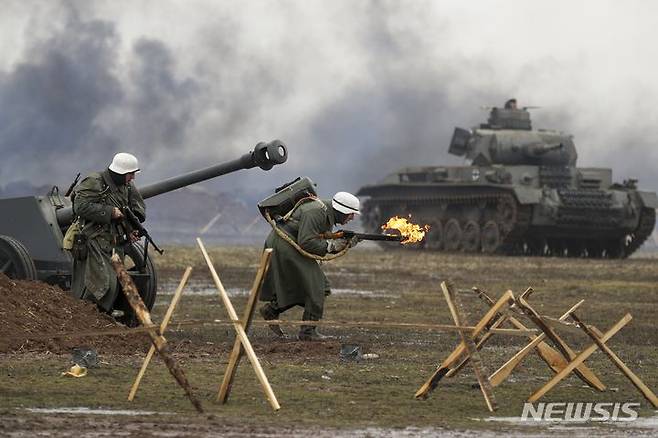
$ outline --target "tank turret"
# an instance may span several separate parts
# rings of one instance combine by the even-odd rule
[[[464,166],[423,166],[402,168],[386,177],[379,183],[362,187],[357,194],[365,198],[361,217],[367,232],[374,232],[393,215],[410,215],[418,222],[432,225],[427,238],[418,248],[432,250],[519,255],[622,258],[636,251],[653,231],[658,200],[656,193],[638,190],[635,180],[613,183],[611,169],[575,167],[578,157],[572,136],[559,130],[533,129],[528,108],[517,108],[515,99],[510,99],[503,108],[491,108],[487,122],[470,129],[456,128],[449,145],[449,153],[466,158],[470,163]]]
[[[70,199],[60,194],[57,186],[46,196],[32,196],[0,200],[0,205],[3,213],[0,217],[0,271],[14,278],[23,279],[37,279],[69,289],[70,285],[72,262],[70,253],[62,248],[63,235],[72,220],[73,215]],[[284,163],[287,159],[287,149],[284,143],[278,140],[267,143],[263,142],[257,144],[254,149],[237,159],[191,172],[138,188],[143,198],[154,197],[193,184],[243,169],[258,167],[264,170],[270,170],[273,166]],[[147,306],[152,306],[155,299],[157,276],[151,259],[144,260],[144,254],[140,245],[133,245],[126,248],[126,254],[136,267],[145,267],[145,270],[134,269],[130,271]]]
[[[577,154],[572,136],[558,131],[546,130],[532,130],[529,112],[525,109],[510,109],[492,108],[490,114],[488,122],[472,129],[455,128],[449,148],[449,153],[459,156],[464,156],[472,161],[474,165],[483,166],[495,164],[512,165],[523,165],[576,166]]]

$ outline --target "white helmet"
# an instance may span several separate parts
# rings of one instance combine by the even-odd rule
[[[133,155],[128,153],[117,153],[114,157],[111,164],[110,163],[109,169],[115,173],[123,175],[129,173],[137,172],[140,171],[137,158]]]
[[[359,199],[355,196],[347,192],[337,192],[334,196],[332,200],[332,207],[342,213],[347,214],[360,214],[359,209],[360,204]]]

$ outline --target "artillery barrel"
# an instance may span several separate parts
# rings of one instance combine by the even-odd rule
[[[141,195],[145,199],[172,191],[180,188],[239,170],[252,168],[257,166],[264,170],[269,170],[275,165],[284,163],[287,159],[287,149],[284,143],[279,140],[275,140],[268,143],[261,142],[256,145],[253,151],[247,153],[238,159],[205,168],[187,173],[142,187],[138,189]],[[73,216],[72,207],[57,210],[57,219],[60,226],[64,227],[71,223]]]

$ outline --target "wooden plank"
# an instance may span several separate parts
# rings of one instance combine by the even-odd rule
[[[626,365],[605,343],[604,336],[596,327],[585,324],[578,318],[576,314],[571,314],[572,318],[579,326],[597,345],[612,361],[617,367],[655,408],[658,408],[658,398],[644,382],[631,370]]]
[[[259,268],[255,277],[245,310],[242,318],[244,330],[248,333],[250,328],[257,301],[268,270],[273,250],[268,248],[262,252]],[[236,337],[223,380],[218,391],[217,401],[222,404],[226,403],[229,397],[235,375],[244,352],[240,339]]]
[[[129,304],[135,312],[136,316],[143,325],[153,325],[149,312],[140,296],[136,287],[130,275],[125,268],[120,257],[115,253],[111,258],[111,263],[117,275],[118,280],[122,287],[122,290]],[[200,402],[191,391],[191,387],[183,370],[169,353],[168,347],[165,338],[155,330],[147,332],[158,353],[163,360],[168,370],[185,392],[186,395],[199,414],[204,412]]]
[[[210,271],[221,298],[228,313],[229,317],[232,321],[238,337],[243,346],[261,385],[272,408],[276,411],[280,409],[280,406],[265,374],[242,325],[238,319],[236,312],[230,300],[203,244],[199,237],[196,240],[199,246]]]
[[[572,361],[577,355],[568,345],[552,328],[547,325],[538,313],[523,298],[519,297],[517,303],[519,307],[546,335],[555,345],[558,350],[562,353],[565,359]],[[576,375],[582,379],[588,385],[600,391],[605,390],[605,386],[595,374],[582,362],[575,370]]]
[[[457,360],[466,352],[465,343],[462,341],[444,361],[439,366],[424,384],[419,388],[415,394],[415,398],[427,398],[430,392],[435,389],[442,377],[448,373]],[[489,324],[503,306],[508,305],[514,301],[513,293],[508,289],[499,299],[472,330],[471,335],[473,338],[479,335],[482,330]],[[467,327],[457,324],[459,332]],[[491,329],[494,331],[499,329]]]
[[[544,342],[538,342],[533,345],[533,347],[541,358],[556,372],[563,368],[567,363],[561,354]],[[495,387],[507,378],[516,365],[520,364],[520,359],[514,367],[510,368],[506,376],[502,370],[495,382],[491,379],[497,374],[495,373],[489,378],[493,386]],[[488,296],[486,292],[474,286],[473,290],[482,300],[490,306],[495,302]],[[528,329],[525,325],[515,318],[509,315],[509,321],[516,329]],[[534,290],[528,287],[520,296],[526,300]],[[532,341],[537,337],[529,333],[529,337]],[[564,318],[568,317],[568,313],[564,313]],[[579,306],[585,300],[581,300]],[[499,371],[504,368],[500,367]],[[526,356],[524,355],[521,359]]]
[[[541,388],[534,393],[529,397],[528,402],[535,402],[545,394],[579,366],[592,354],[598,349],[598,344],[593,344],[588,347],[571,360],[569,364]],[[627,324],[632,320],[631,314],[627,314],[622,318],[609,330],[601,337],[601,342],[606,342]]]
[[[478,341],[475,345],[477,351],[480,351],[484,345],[494,334],[489,330],[497,328],[505,322],[507,321],[508,317],[504,315],[500,315],[500,316],[491,326],[488,330]],[[449,378],[454,376],[466,366],[470,359],[470,356],[465,356],[459,363],[451,368],[444,376]]]
[[[471,357],[470,364],[473,369],[488,408],[492,413],[496,410],[497,406],[492,389],[487,379],[480,357],[470,333],[462,329],[459,334],[465,346],[466,354]],[[456,298],[452,285],[446,282],[442,282],[441,286],[451,314],[456,326],[462,325],[463,319],[455,302]],[[511,296],[511,291],[507,291],[509,292]]]
[[[490,376],[489,378],[493,387],[497,386],[507,379],[512,372],[532,350],[542,345],[546,346],[541,350],[540,356],[549,366],[556,373],[564,369],[567,363],[563,356],[543,341],[547,335],[543,333],[538,336],[531,335],[531,342],[524,347]],[[566,319],[570,313],[580,307],[585,300],[581,300],[572,307],[559,318],[562,320]]]
[[[164,334],[174,310],[177,305],[186,284],[192,271],[192,267],[188,266],[184,272],[177,288],[175,291],[169,306],[160,326],[160,333]],[[141,368],[132,386],[128,397],[128,401],[133,401],[141,381],[152,358],[156,350],[152,344],[144,360]]]

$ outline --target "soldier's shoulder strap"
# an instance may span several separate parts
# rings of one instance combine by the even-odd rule
[[[288,221],[294,213],[301,205],[310,203],[311,202],[317,203],[317,207],[321,208],[325,210],[328,209],[324,202],[315,196],[310,195],[299,200],[291,210],[283,216],[283,221]]]

